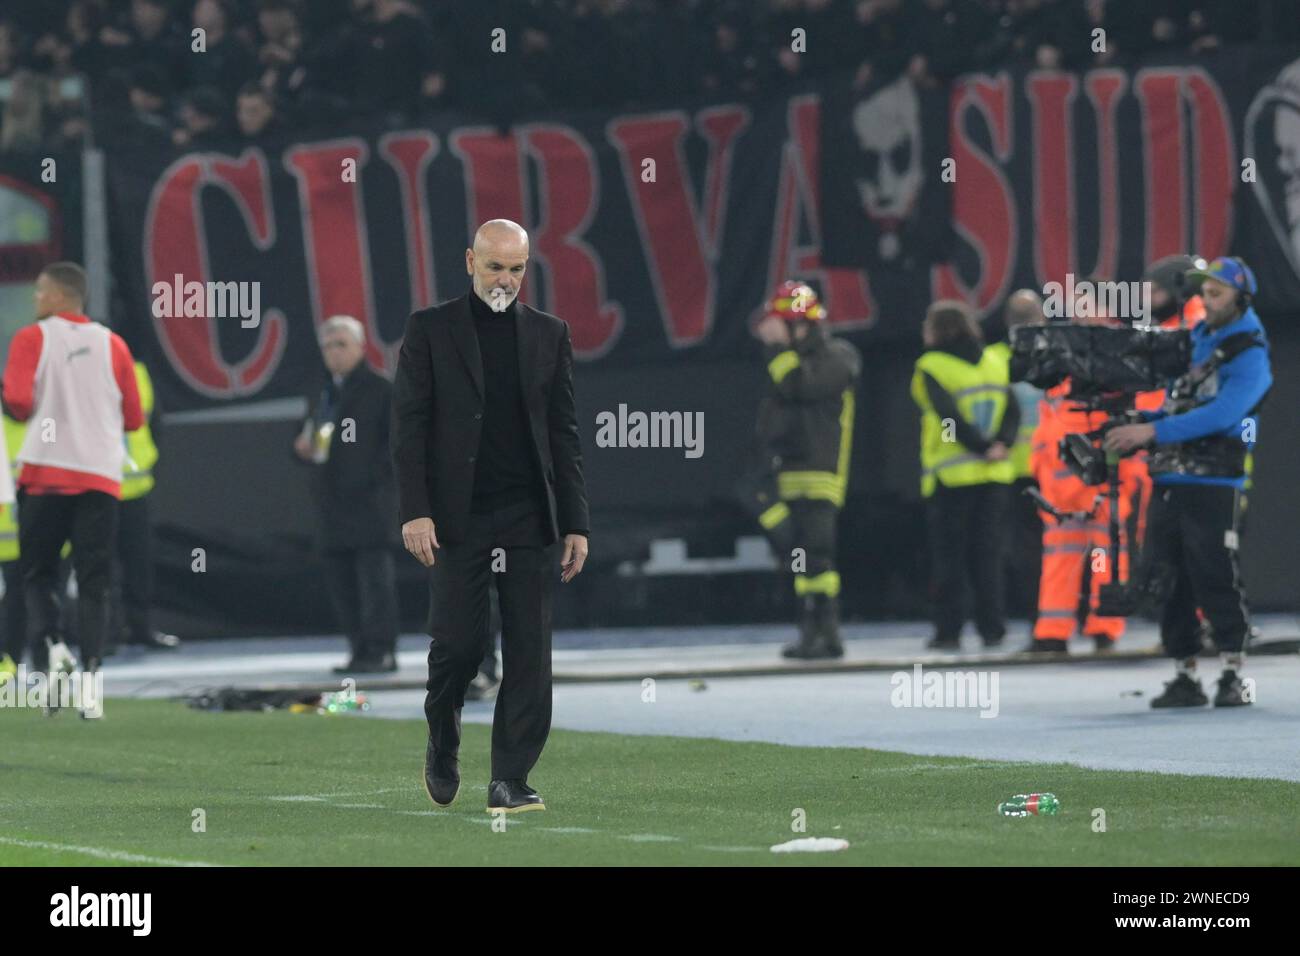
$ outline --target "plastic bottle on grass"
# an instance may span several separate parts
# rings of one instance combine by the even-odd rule
[[[1018,794],[997,806],[1000,815],[1010,817],[1025,817],[1033,815],[1058,815],[1060,808],[1060,803],[1054,794],[1048,793]]]
[[[328,713],[342,713],[364,711],[370,710],[369,702],[363,694],[351,693],[343,691],[333,693],[323,694],[321,698],[320,709]]]

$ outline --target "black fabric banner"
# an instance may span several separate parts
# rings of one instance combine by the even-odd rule
[[[358,129],[172,157],[121,154],[108,157],[114,253],[123,309],[115,319],[133,347],[150,362],[163,409],[209,411],[314,392],[321,372],[315,329],[332,314],[352,314],[367,326],[370,362],[390,374],[409,311],[465,292],[464,250],[477,223],[493,217],[514,218],[532,233],[532,262],[523,298],[569,322],[578,361],[577,388],[593,511],[594,569],[645,556],[650,539],[673,534],[728,555],[738,534],[756,533],[730,498],[752,440],[752,411],[763,387],[762,366],[747,327],[770,290],[784,277],[802,277],[819,289],[834,330],[856,341],[865,356],[845,525],[844,569],[849,612],[923,613],[922,540],[916,488],[916,418],[905,385],[924,309],[936,297],[963,298],[988,317],[1013,289],[1078,278],[1134,280],[1149,262],[1173,252],[1242,255],[1260,277],[1257,306],[1275,337],[1291,330],[1300,300],[1300,50],[1256,50],[1075,73],[1012,70],[963,77],[944,93],[832,88],[763,102],[698,104],[648,112],[554,114],[499,130],[453,114],[396,132]],[[232,562],[257,560],[260,576],[300,579],[311,533],[284,432],[214,425],[181,461],[165,452],[158,513],[181,558],[191,547],[224,541]],[[861,107],[859,131],[900,110],[919,124],[921,147],[875,138],[893,173],[922,164],[910,226],[891,231],[863,221],[861,170],[883,177],[884,159],[864,160],[853,117]],[[704,454],[690,460],[676,449],[596,448],[595,415],[629,409],[704,413]],[[188,283],[236,283],[215,291],[220,314],[185,315]],[[216,606],[211,579],[200,596],[192,574],[176,572],[170,589],[195,605]],[[1255,514],[1270,514],[1269,440],[1264,437]],[[211,471],[214,460],[236,473],[253,453],[264,461],[237,483]],[[1284,593],[1264,569],[1250,572],[1254,587]],[[286,614],[302,596],[283,588]],[[956,181],[942,181],[947,158]]]

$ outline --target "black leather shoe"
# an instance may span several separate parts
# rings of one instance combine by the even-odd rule
[[[449,806],[454,800],[458,792],[460,780],[458,754],[451,751],[439,753],[434,746],[432,736],[427,743],[424,773],[426,791],[434,803],[441,807]]]
[[[512,779],[508,780],[492,780],[489,785],[488,798],[488,813],[499,811],[510,813],[546,809],[541,796],[521,779]]]
[[[923,647],[927,650],[946,652],[956,652],[960,651],[960,639],[945,639],[936,635],[928,640]]]
[[[1216,694],[1214,700],[1214,707],[1246,706],[1253,702],[1245,697],[1243,683],[1235,671],[1227,670],[1220,677]]]
[[[1151,701],[1152,709],[1205,706],[1209,702],[1199,682],[1186,674],[1178,674],[1174,680],[1167,683],[1164,692]]]

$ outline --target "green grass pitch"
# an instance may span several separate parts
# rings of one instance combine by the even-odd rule
[[[530,781],[546,798],[547,811],[511,815],[500,833],[485,810],[489,729],[465,724],[461,792],[450,809],[435,809],[422,788],[424,722],[288,714],[210,714],[174,702],[109,699],[103,721],[81,721],[70,711],[50,720],[31,710],[0,710],[0,866],[195,863],[235,865],[583,865],[588,864],[837,865],[1244,865],[1300,863],[1300,783],[1100,771],[1071,766],[925,757],[850,748],[823,748],[555,730]],[[1057,818],[1002,819],[994,812],[999,799],[1028,790],[1051,790],[1063,801]],[[823,854],[772,854],[769,846],[803,836],[844,838],[850,849]],[[1095,832],[1094,807],[1105,811],[1105,832]],[[800,810],[806,818],[805,833],[793,830]],[[194,832],[200,809],[206,832]]]

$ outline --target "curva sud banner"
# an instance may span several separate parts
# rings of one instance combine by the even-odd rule
[[[764,372],[748,328],[769,289],[794,275],[816,284],[835,328],[862,347],[864,359],[841,552],[848,613],[924,614],[925,561],[917,487],[916,414],[906,390],[924,308],[936,297],[961,297],[991,316],[1014,288],[1078,279],[1136,280],[1148,261],[1178,251],[1246,257],[1260,278],[1259,308],[1276,335],[1296,320],[1300,285],[1300,50],[1252,53],[1080,73],[1006,71],[966,76],[941,95],[893,85],[854,93],[840,85],[761,102],[700,104],[669,110],[537,116],[502,130],[451,114],[397,130],[353,129],[177,156],[111,154],[108,165],[119,327],[151,368],[162,409],[203,412],[211,427],[178,429],[164,442],[157,506],[163,543],[182,572],[158,564],[164,583],[190,605],[218,607],[214,581],[224,561],[230,591],[297,621],[310,597],[311,512],[289,450],[290,423],[246,424],[235,405],[312,394],[322,373],[314,331],[331,314],[352,314],[368,327],[370,362],[390,374],[409,311],[465,292],[464,249],[476,223],[495,217],[514,218],[532,233],[532,262],[523,297],[569,322],[578,362],[577,392],[593,513],[593,578],[647,558],[651,540],[682,537],[702,553],[731,555],[738,536],[757,533],[733,492],[746,467]],[[681,412],[683,448],[618,448],[639,414]],[[641,621],[657,607],[687,609],[719,605],[717,587],[706,598],[662,600],[654,589],[637,589]],[[196,542],[214,554],[203,589],[187,569]],[[612,623],[619,610],[594,599],[584,624]],[[1283,593],[1265,570],[1250,570],[1260,596]],[[1271,514],[1267,473],[1251,510]],[[754,604],[752,587],[735,595],[737,614]],[[598,440],[602,422],[615,422],[613,447]]]
[[[501,131],[448,115],[411,129],[351,132],[172,157],[113,155],[109,164],[123,330],[153,362],[164,407],[177,410],[301,394],[318,372],[313,329],[333,313],[351,314],[368,326],[371,362],[389,372],[408,312],[465,291],[463,251],[475,223],[503,215],[531,230],[534,256],[524,298],[568,321],[579,360],[611,367],[730,358],[745,353],[748,323],[767,291],[785,276],[800,275],[819,286],[834,325],[861,338],[915,336],[920,315],[932,297],[961,297],[987,315],[1014,287],[1080,278],[1133,280],[1150,260],[1177,251],[1243,255],[1260,275],[1262,312],[1282,311],[1300,290],[1300,51],[1081,73],[1007,72],[966,76],[939,100],[897,84],[856,97],[839,88],[753,104],[721,103],[668,111],[536,118]]]

